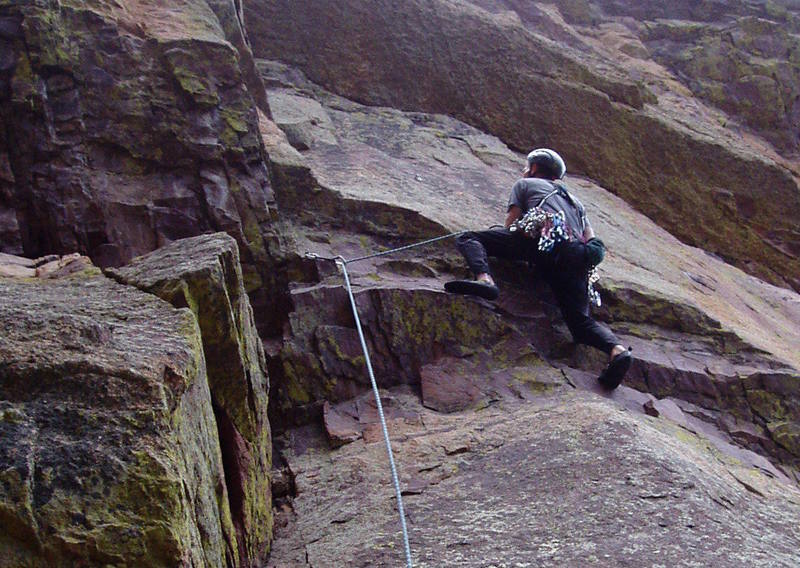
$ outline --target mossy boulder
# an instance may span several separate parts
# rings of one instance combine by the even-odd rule
[[[152,295],[116,283],[94,272],[85,271],[56,279],[0,279],[0,424],[0,565],[4,568],[104,565],[169,566],[237,566],[236,533],[230,510],[217,431],[209,390],[200,332],[192,312],[175,308]]]
[[[264,350],[255,326],[253,312],[245,289],[236,241],[224,232],[180,240],[135,260],[129,266],[108,271],[116,279],[156,295],[177,307],[187,307],[195,314],[201,332],[212,402],[218,429],[231,512],[236,531],[241,565],[258,565],[267,555],[272,534],[271,469],[271,435],[267,413],[269,384]]]

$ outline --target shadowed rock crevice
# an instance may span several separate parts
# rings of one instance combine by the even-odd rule
[[[247,559],[248,555],[245,546],[247,539],[245,523],[246,519],[245,505],[246,507],[247,473],[249,466],[250,457],[246,442],[239,433],[226,413],[212,400],[212,405],[214,412],[221,449],[221,454],[229,505],[233,523],[236,529],[237,537],[236,543],[238,547],[237,553],[239,559]]]
[[[267,417],[269,385],[266,360],[261,340],[257,332],[253,310],[248,300],[236,242],[223,232],[178,241],[135,260],[129,266],[107,272],[116,279],[157,295],[176,306],[188,306],[197,318],[202,335],[203,349],[208,366],[209,385],[216,418],[231,514],[236,530],[237,566],[253,566],[262,561],[269,549],[272,526],[272,506],[270,488],[272,451],[270,424]]]

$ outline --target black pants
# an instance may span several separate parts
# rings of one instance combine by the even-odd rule
[[[488,256],[514,260],[522,260],[532,262],[553,291],[562,314],[575,342],[591,346],[608,353],[620,342],[608,328],[594,320],[590,315],[588,292],[588,267],[585,245],[579,242],[560,243],[549,253],[540,252],[534,239],[528,238],[517,232],[513,233],[505,229],[493,229],[485,231],[465,233],[457,238],[457,246],[474,274],[491,273],[488,262]]]

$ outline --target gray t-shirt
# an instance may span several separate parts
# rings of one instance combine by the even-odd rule
[[[574,195],[570,194],[563,183],[559,181],[552,181],[540,178],[521,178],[513,186],[507,209],[516,206],[521,209],[523,215],[530,209],[539,205],[543,198],[547,198],[541,206],[544,210],[556,213],[563,210],[565,218],[565,223],[575,239],[582,240],[586,228],[590,227],[584,207]],[[548,197],[554,190],[556,192]]]

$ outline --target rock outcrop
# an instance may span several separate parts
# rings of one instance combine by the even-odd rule
[[[296,64],[313,80],[338,93],[362,102],[451,115],[498,136],[517,150],[546,145],[562,151],[572,172],[585,174],[623,198],[685,242],[716,253],[749,272],[771,282],[800,289],[800,260],[797,253],[800,236],[791,217],[782,213],[800,208],[797,166],[778,165],[776,154],[745,142],[713,120],[707,110],[689,111],[659,84],[642,86],[634,78],[651,79],[636,66],[632,73],[600,51],[588,55],[567,41],[543,37],[544,31],[510,11],[492,13],[469,4],[450,1],[360,4],[356,2],[295,2],[248,0],[244,4],[256,55]]]
[[[671,397],[748,447],[779,460],[791,470],[800,465],[796,434],[800,421],[800,360],[797,353],[800,298],[793,292],[770,286],[678,241],[591,181],[570,175],[569,184],[588,208],[594,228],[609,246],[609,258],[601,265],[604,308],[600,312],[634,349],[638,361],[629,378],[630,384],[661,397]],[[298,246],[325,256],[340,254],[352,258],[381,247],[456,230],[486,227],[502,220],[507,194],[523,159],[494,138],[447,117],[367,107],[328,93],[281,64],[260,62],[275,120],[289,132],[303,132],[302,152],[289,146],[290,137],[266,136],[275,174],[276,198],[287,220],[292,220]],[[451,242],[351,265],[350,270],[379,380],[384,387],[403,384],[420,385],[426,406],[446,410],[478,407],[508,391],[516,375],[530,376],[546,390],[550,365],[596,369],[603,363],[585,350],[568,348],[570,339],[544,285],[529,290],[527,268],[498,265],[503,291],[497,307],[443,294],[441,281],[464,270]],[[320,261],[292,289],[293,310],[282,349],[273,356],[273,416],[280,424],[305,423],[318,415],[324,403],[348,400],[366,388],[363,357],[339,274],[329,261]],[[306,122],[297,118],[313,108],[313,115]],[[373,227],[360,221],[366,216],[375,220]]]
[[[258,313],[262,333],[274,332],[285,313],[279,239],[265,155],[259,136],[255,101],[268,113],[264,92],[249,52],[239,3],[232,0],[194,0],[177,4],[147,1],[90,3],[65,1],[42,3],[5,2],[0,7],[0,115],[4,127],[0,137],[0,251],[33,257],[54,253],[82,252],[102,267],[121,265],[174,240],[210,231],[226,231],[239,242],[248,292]]]
[[[724,110],[753,128],[783,152],[797,154],[800,144],[798,133],[800,124],[800,37],[788,30],[783,22],[762,19],[750,16],[741,18],[733,22],[699,25],[695,22],[673,21],[645,23],[640,36],[654,58],[676,72],[697,96]]]
[[[387,393],[397,410],[390,424],[404,495],[414,567],[542,566],[546,567],[619,566],[794,566],[800,558],[796,520],[800,510],[800,490],[714,448],[709,441],[667,421],[629,412],[596,395],[567,388],[531,401],[495,403],[479,412],[444,415],[421,408],[416,396],[406,391]],[[325,439],[306,430],[291,431],[284,453],[294,474],[296,493],[292,511],[282,513],[270,566],[389,566],[402,564],[402,546],[383,444],[373,435],[331,451]]]
[[[792,213],[800,209],[796,147],[796,9],[791,3],[727,1],[661,3],[576,0],[554,3],[493,0],[338,1],[220,0],[93,2],[0,2],[0,501],[0,567],[98,565],[175,566],[381,566],[400,562],[398,526],[378,417],[340,268],[330,258],[370,256],[347,266],[395,447],[416,565],[634,565],[794,566],[799,563],[800,445],[800,295],[800,237]],[[508,194],[530,146],[553,145],[567,157],[570,189],[582,200],[609,253],[600,268],[603,306],[595,311],[634,351],[635,363],[621,388],[607,394],[596,383],[603,356],[573,343],[546,286],[529,265],[507,261],[491,264],[502,291],[496,303],[444,293],[442,282],[468,273],[451,240],[384,257],[370,253],[453,232],[502,223]]]
[[[0,516],[8,530],[0,542],[0,566],[69,566],[82,563],[134,563],[140,566],[262,566],[272,541],[271,438],[267,415],[269,387],[264,353],[244,286],[236,242],[225,233],[180,240],[110,273],[119,284],[103,276],[87,257],[78,255],[29,261],[7,255],[0,256],[0,318],[7,333],[0,343],[0,427],[5,428],[0,450],[3,489]]]
[[[132,564],[140,566],[237,566],[236,538],[223,471],[223,464],[209,390],[200,332],[190,310],[177,310],[156,297],[103,277],[98,269],[92,268],[60,278],[0,278],[0,454],[0,567]]]
[[[270,428],[267,415],[269,383],[263,346],[256,330],[253,314],[244,286],[237,245],[234,239],[223,233],[179,240],[152,253],[135,259],[130,265],[108,272],[117,280],[156,295],[178,308],[189,307],[197,319],[201,334],[213,410],[218,430],[232,519],[237,532],[238,552],[243,565],[257,565],[267,554],[272,530],[272,511],[270,481],[272,459]]]
[[[634,63],[628,68],[648,76],[647,83],[652,86],[653,62],[664,65],[698,97],[725,111],[730,118],[720,118],[724,123],[739,121],[760,134],[785,155],[797,158],[799,115],[797,83],[800,66],[797,34],[800,29],[800,7],[790,2],[675,2],[667,4],[647,1],[634,3],[603,0],[580,0],[549,5],[513,0],[471,0],[474,4],[493,12],[508,11],[515,14],[530,28],[559,41],[564,41],[592,55],[599,51],[613,58],[611,51],[617,51],[619,63]]]

